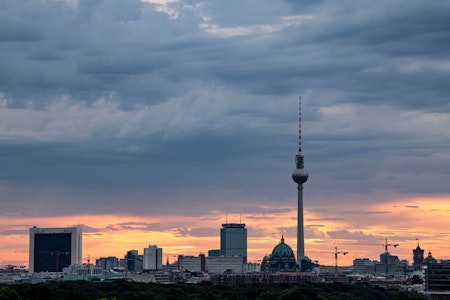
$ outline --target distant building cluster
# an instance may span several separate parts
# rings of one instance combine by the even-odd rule
[[[286,283],[293,284],[301,282],[335,282],[352,283],[365,281],[377,286],[415,289],[435,299],[433,295],[445,295],[450,293],[450,260],[436,260],[430,253],[424,258],[424,250],[418,245],[412,252],[412,264],[387,251],[381,253],[378,261],[367,258],[355,258],[352,266],[344,267],[332,266],[322,266],[305,256],[300,261],[296,260],[295,254],[282,235],[280,241],[269,254],[256,263],[247,262],[247,229],[244,223],[224,223],[220,229],[220,249],[211,249],[205,254],[201,253],[195,256],[179,254],[177,260],[171,263],[163,261],[163,249],[152,243],[141,252],[135,249],[126,251],[123,257],[107,256],[95,259],[95,263],[90,263],[90,257],[83,265],[82,246],[82,231],[80,227],[66,228],[30,228],[29,271],[27,276],[23,276],[23,270],[14,269],[14,266],[0,274],[0,283],[27,282],[35,283],[50,280],[78,280],[99,281],[125,279],[140,282],[153,282],[165,284],[182,282],[193,283],[208,281],[218,284],[257,283]]]
[[[197,256],[179,254],[176,262],[163,264],[163,249],[155,245],[149,245],[140,253],[137,249],[128,250],[122,258],[111,256],[97,258],[94,265],[87,257],[87,264],[82,264],[82,231],[80,227],[64,228],[44,228],[34,227],[30,229],[29,272],[37,278],[63,278],[67,280],[96,278],[100,280],[115,278],[123,278],[129,276],[138,281],[146,281],[157,280],[170,281],[173,276],[153,276],[154,274],[168,272],[182,274],[177,276],[176,280],[197,278],[199,274],[224,274],[257,273],[296,272],[298,268],[293,250],[287,245],[282,237],[279,244],[275,246],[271,254],[265,257],[258,263],[247,263],[247,229],[244,223],[225,223],[220,230],[220,249],[209,250],[207,256],[201,253]],[[205,280],[207,276],[202,275],[200,280]]]
[[[411,271],[413,266],[409,266],[409,262],[406,260],[399,260],[398,256],[391,255],[388,251],[384,253],[380,254],[380,261],[373,260],[375,261],[370,260],[367,258],[358,258],[353,261],[353,272],[359,272],[363,274],[377,274],[391,276],[402,274],[404,274],[407,270]]]

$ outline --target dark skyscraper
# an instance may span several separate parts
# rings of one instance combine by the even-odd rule
[[[128,250],[124,258],[125,260],[125,270],[128,272],[141,272],[143,268],[143,256],[138,254],[138,250]]]
[[[247,260],[247,229],[245,228],[245,224],[227,223],[222,225],[220,232],[220,254],[226,257],[237,256],[242,256],[244,264]]]
[[[293,172],[292,175],[293,180],[297,183],[298,195],[298,211],[297,234],[297,261],[299,262],[305,256],[304,243],[303,204],[303,184],[307,181],[308,177],[308,173],[304,167],[304,158],[302,153],[301,134],[301,97],[299,97],[299,145],[298,152],[296,156],[296,167]]]

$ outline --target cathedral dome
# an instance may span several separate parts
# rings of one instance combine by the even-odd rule
[[[423,263],[426,265],[431,264],[436,264],[437,262],[437,260],[436,259],[432,257],[431,252],[429,252],[428,255],[428,257],[424,259]]]
[[[275,246],[269,258],[269,268],[272,272],[285,271],[295,271],[297,267],[295,257],[293,251],[289,245],[285,244],[283,235],[280,242],[277,246]]]
[[[291,248],[289,245],[285,244],[283,235],[280,242],[276,247],[275,245],[274,250],[273,248],[271,259],[274,260],[278,258],[293,258],[295,259],[293,250]]]

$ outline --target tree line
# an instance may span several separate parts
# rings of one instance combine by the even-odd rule
[[[283,284],[249,284],[225,286],[208,283],[195,284],[174,284],[166,285],[147,283],[140,283],[124,281],[106,282],[66,281],[56,281],[47,283],[31,284],[0,285],[0,300],[38,300],[42,299],[67,300],[89,300],[93,299],[104,300],[173,300],[183,299],[196,300],[204,299],[219,300],[242,300],[246,299],[263,300],[288,300],[292,299],[301,300],[356,300],[360,299],[375,300],[421,300],[425,299],[421,293],[393,290],[374,287],[367,283],[348,284],[334,283],[305,283],[293,285]]]

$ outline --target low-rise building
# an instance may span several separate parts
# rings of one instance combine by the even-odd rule
[[[143,273],[139,273],[139,274],[135,273],[131,273],[126,276],[126,278],[136,282],[150,283],[154,283],[167,284],[171,283],[169,276],[166,272],[156,271],[158,272]]]
[[[201,272],[205,272],[206,270],[206,259],[204,254],[200,254],[199,256],[189,256],[179,255],[178,258],[178,270],[182,271]]]
[[[219,273],[230,272],[241,273],[243,270],[243,262],[242,257],[238,256],[234,257],[226,257],[220,256],[222,257],[206,257],[205,262],[206,272],[211,274],[212,273]]]
[[[424,268],[425,272],[425,291],[450,291],[450,260],[440,260],[442,261],[427,264]]]
[[[375,272],[375,262],[370,260],[369,258],[357,258],[353,260],[353,272],[356,273],[360,273],[365,274],[369,273],[370,274]]]
[[[113,256],[108,256],[110,257],[102,257],[98,259],[96,259],[96,266],[104,270],[113,270],[121,267],[120,264],[119,260],[117,257]]]

